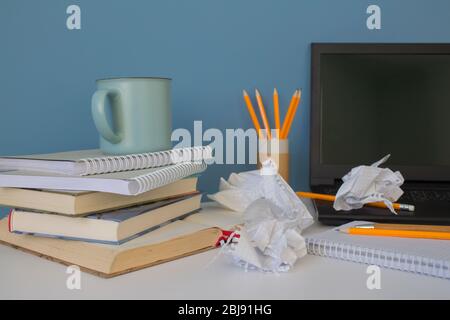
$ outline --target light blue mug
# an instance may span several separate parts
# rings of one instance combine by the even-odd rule
[[[95,125],[100,135],[100,149],[106,154],[121,154],[140,153],[167,150],[171,148],[171,104],[170,99],[171,79],[165,78],[139,78],[114,78],[97,80],[97,89],[92,98],[92,114]],[[111,121],[108,121],[107,104],[108,100],[111,108]]]

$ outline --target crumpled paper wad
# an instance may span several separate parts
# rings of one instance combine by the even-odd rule
[[[403,193],[400,187],[405,180],[399,171],[394,172],[387,168],[379,168],[380,165],[387,161],[390,156],[390,154],[369,166],[362,165],[354,168],[342,178],[343,182],[337,193],[333,206],[335,210],[344,210],[346,211],[363,207],[365,203],[376,202],[384,202],[391,212],[396,214],[392,203],[398,200]]]
[[[278,173],[270,174],[261,174],[272,171],[267,169],[273,168],[274,162],[270,159],[263,164],[262,170],[231,174],[228,180],[221,179],[218,193],[208,196],[212,200],[229,209],[243,213],[243,226],[238,232],[240,237],[223,249],[235,263],[248,269],[254,269],[266,272],[281,272],[289,270],[298,259],[306,255],[306,244],[300,233],[313,223],[313,218],[307,207]]]
[[[240,233],[240,238],[231,250],[228,251],[235,263],[246,268],[259,270],[267,272],[281,272],[288,271],[295,263],[300,258],[307,254],[305,239],[300,235],[301,231],[298,227],[298,219],[295,218],[291,219],[285,216],[279,216],[282,210],[270,201],[265,199],[259,199],[252,203],[244,213],[244,227]]]

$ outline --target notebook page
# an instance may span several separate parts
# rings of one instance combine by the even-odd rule
[[[198,224],[203,225],[207,227],[218,227],[225,230],[229,230],[238,225],[243,223],[242,213],[232,211],[222,208],[218,206],[208,206],[206,211],[201,211],[186,218],[185,221]]]
[[[23,176],[38,177],[42,176],[49,177],[55,177],[72,178],[84,180],[85,179],[112,179],[125,180],[134,178],[143,175],[156,171],[161,170],[161,168],[151,168],[145,169],[138,170],[117,172],[111,173],[100,174],[91,176],[71,176],[61,173],[32,171],[16,170],[0,171],[0,174],[19,176]]]
[[[89,149],[87,150],[81,150],[60,152],[44,154],[23,155],[15,156],[4,156],[0,157],[0,158],[15,159],[36,160],[59,161],[67,161],[76,162],[80,160],[88,159],[103,158],[101,159],[110,158],[116,158],[127,157],[138,154],[119,155],[115,155],[107,154],[103,153],[100,149]],[[209,153],[205,151],[207,147],[193,147],[189,148],[185,148],[165,150],[152,152],[148,152],[140,153],[140,155],[147,155],[151,156],[153,155],[170,154],[176,151],[184,150],[188,150],[192,151],[197,150],[198,153],[201,149],[210,157]]]
[[[53,173],[46,173],[31,171],[0,171],[0,187],[6,187],[48,189],[76,190],[109,192],[130,195],[136,195],[171,183],[184,178],[203,172],[206,168],[205,162],[187,162],[163,167],[130,171],[126,171],[90,176],[71,176]]]
[[[120,251],[143,246],[148,245],[154,244],[166,241],[182,236],[188,235],[208,228],[203,225],[201,225],[182,220],[178,220],[139,237],[129,241],[120,245],[94,244],[97,245],[107,247],[111,248],[111,249]]]
[[[212,149],[208,146],[195,146],[197,147],[182,148],[134,154],[120,155],[108,155],[103,153],[98,149],[89,150],[71,151],[57,153],[19,156],[12,156],[0,157],[0,170],[4,171],[19,170],[50,172],[54,172],[67,175],[86,176],[114,172],[160,167],[185,162],[190,162],[201,161],[212,158]]]
[[[99,149],[92,149],[88,150],[71,151],[54,153],[44,154],[25,155],[21,156],[6,156],[3,158],[23,159],[44,160],[67,161],[77,161],[81,159],[87,158],[102,157],[107,156]]]
[[[144,169],[137,170],[116,172],[110,173],[106,173],[89,176],[71,176],[61,173],[29,171],[19,170],[0,171],[0,175],[24,176],[27,177],[54,177],[71,178],[79,180],[94,179],[102,179],[125,180],[132,180],[137,177],[144,176],[153,172],[158,172],[165,168],[181,166],[176,164],[164,167],[160,167]],[[196,165],[192,162],[192,166]]]

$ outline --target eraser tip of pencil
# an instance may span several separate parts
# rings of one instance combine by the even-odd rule
[[[343,233],[348,233],[348,228],[340,228],[336,229],[336,231]]]

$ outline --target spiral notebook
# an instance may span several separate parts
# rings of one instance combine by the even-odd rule
[[[85,176],[71,176],[54,173],[48,173],[33,171],[8,171],[0,172],[0,187],[10,187],[36,189],[77,190],[107,192],[128,195],[135,195],[143,193],[171,183],[184,178],[201,173],[206,169],[207,165],[203,162],[186,162],[162,167],[139,170],[117,172],[104,174]]]
[[[321,256],[367,264],[420,274],[443,278],[450,279],[450,241],[446,240],[438,240],[368,236],[350,235],[339,232],[337,229],[363,224],[367,224],[367,222],[355,221],[331,230],[311,236],[306,238],[308,253]]]
[[[35,171],[56,173],[81,176],[133,170],[137,170],[165,166],[178,163],[190,161],[204,161],[212,158],[212,150],[208,145],[188,148],[180,148],[158,152],[112,156],[105,155],[99,150],[85,150],[64,152],[48,154],[21,156],[12,156],[0,157],[0,171],[11,170]]]

